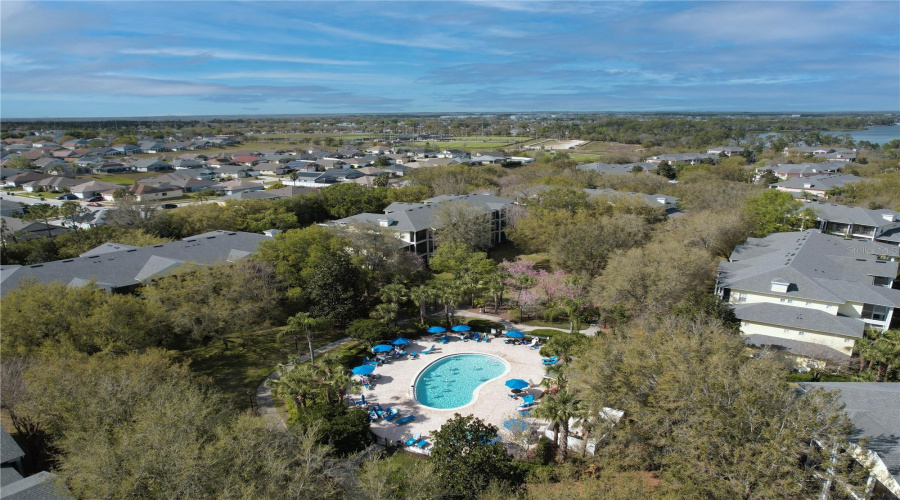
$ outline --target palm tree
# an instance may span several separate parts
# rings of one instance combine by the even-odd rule
[[[860,359],[859,364],[859,372],[867,371],[866,364],[867,359],[871,364],[873,361],[873,341],[867,337],[864,333],[863,337],[856,341],[854,348],[854,351],[858,354]],[[871,367],[867,368],[871,370]]]
[[[426,309],[427,303],[434,299],[435,293],[433,289],[425,285],[421,285],[409,290],[409,298],[419,307],[420,319],[420,323],[424,325],[426,321],[425,314],[426,316]]]
[[[458,285],[454,282],[450,281],[442,281],[437,283],[436,282],[435,293],[437,298],[444,306],[446,319],[448,326],[452,326],[450,309],[456,301],[459,300],[460,293]]]
[[[376,307],[375,311],[378,317],[388,323],[394,322],[398,318],[400,309],[400,303],[407,300],[408,291],[405,286],[399,283],[394,283],[385,286],[377,293],[384,303]]]
[[[288,319],[287,327],[278,334],[277,340],[280,340],[283,335],[295,335],[300,333],[304,333],[307,339],[310,353],[310,360],[314,365],[314,353],[312,343],[312,332],[326,327],[328,323],[327,320],[311,317],[307,312],[300,312]]]
[[[394,303],[383,303],[376,306],[370,314],[373,319],[378,319],[388,324],[394,323],[399,315],[399,306]]]
[[[494,298],[494,314],[498,314],[500,304],[502,301],[502,295],[506,288],[506,287],[499,277],[495,275],[487,278],[483,283],[484,289]]]
[[[582,414],[581,402],[574,393],[564,388],[555,394],[548,395],[535,410],[535,415],[549,421],[554,427],[554,437],[559,447],[559,458],[562,462],[567,459],[568,451],[569,419],[579,418]]]
[[[581,428],[583,445],[582,456],[586,456],[589,438],[591,434],[599,425],[597,413],[588,408],[582,408],[576,419],[576,425]]]
[[[277,366],[277,371],[279,378],[266,380],[265,384],[272,389],[275,396],[285,401],[290,400],[298,410],[305,406],[309,396],[314,390],[314,380],[313,371],[311,365],[304,365],[296,366],[291,364],[283,365]]]

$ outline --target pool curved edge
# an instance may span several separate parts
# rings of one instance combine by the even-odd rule
[[[414,403],[430,410],[437,411],[455,412],[475,404],[478,400],[482,387],[495,380],[501,378],[509,373],[511,369],[509,362],[497,355],[474,351],[449,354],[445,355],[433,360],[419,370],[416,374],[410,387],[411,396]],[[477,386],[472,393],[472,399],[466,404],[458,407],[445,409],[429,406],[419,401],[416,392],[416,387],[421,376],[424,372],[434,364],[444,359],[455,356],[468,355],[474,354],[494,358],[502,362],[505,368],[503,372],[497,376]]]

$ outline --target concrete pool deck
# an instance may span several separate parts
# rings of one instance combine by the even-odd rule
[[[420,352],[435,344],[435,350],[430,354],[420,355],[418,359],[406,357],[393,360],[376,369],[374,373],[382,376],[371,390],[361,389],[368,403],[378,403],[384,408],[391,406],[400,409],[400,415],[391,422],[382,420],[372,422],[371,429],[374,434],[390,441],[405,441],[416,433],[420,433],[429,443],[433,431],[437,430],[456,413],[467,415],[471,414],[501,429],[504,421],[517,415],[516,408],[522,399],[514,400],[508,397],[510,390],[504,385],[506,380],[514,378],[524,379],[533,385],[525,392],[539,396],[543,390],[539,386],[545,372],[539,351],[528,346],[504,344],[504,338],[495,338],[488,342],[465,342],[454,336],[446,345],[435,342],[426,337],[407,347],[407,352]],[[488,354],[502,358],[509,366],[508,372],[480,386],[472,403],[456,409],[436,409],[419,404],[413,396],[413,385],[418,374],[433,362],[448,355],[465,353]],[[411,414],[415,416],[415,420],[403,425],[398,425],[392,422]]]

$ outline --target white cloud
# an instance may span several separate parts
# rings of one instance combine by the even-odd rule
[[[214,49],[192,48],[173,48],[149,49],[124,49],[120,51],[121,54],[134,55],[169,56],[176,57],[205,58],[235,60],[277,62],[309,64],[334,65],[368,65],[368,62],[332,59],[312,58],[236,52]]]

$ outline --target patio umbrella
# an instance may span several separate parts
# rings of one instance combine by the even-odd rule
[[[384,353],[389,352],[393,350],[393,346],[384,344],[380,344],[373,347],[372,350],[374,353]]]
[[[397,338],[390,343],[395,346],[399,346],[406,345],[410,343],[410,340],[409,340],[405,338]]]
[[[353,374],[358,375],[366,375],[370,374],[375,370],[375,366],[371,365],[363,365],[355,367],[351,370]]]
[[[529,422],[524,419],[520,418],[513,418],[507,420],[503,422],[503,426],[507,429],[513,432],[523,432],[529,428],[530,426]]]
[[[445,333],[446,329],[442,327],[438,326],[433,326],[425,330],[429,333],[435,334],[440,333]]]
[[[513,330],[514,331],[508,331],[504,334],[508,337],[513,338],[522,338],[526,335],[522,332]]]
[[[520,379],[511,379],[507,380],[505,384],[508,388],[516,390],[521,390],[526,388],[530,385],[527,381]]]
[[[471,330],[471,327],[467,325],[456,325],[450,329],[454,332],[467,332]]]

